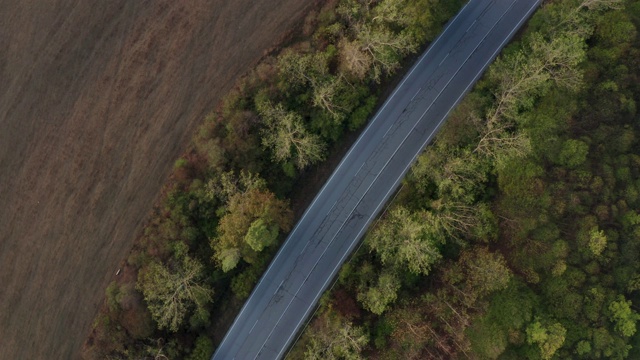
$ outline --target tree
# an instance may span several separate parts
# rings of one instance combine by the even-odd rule
[[[561,324],[556,322],[545,325],[538,319],[537,319],[526,328],[527,342],[532,345],[538,345],[542,358],[546,360],[552,358],[555,353],[564,343],[566,334],[566,329]]]
[[[313,105],[327,112],[333,120],[339,123],[345,118],[345,114],[346,108],[340,104],[338,100],[339,96],[347,90],[347,85],[341,76],[336,77],[332,76],[328,76],[324,81],[315,83],[313,85]]]
[[[597,257],[603,252],[607,245],[607,238],[603,231],[598,229],[596,226],[589,231],[589,249],[593,255]]]
[[[204,335],[199,335],[195,342],[195,345],[187,360],[206,360],[210,359],[212,355],[214,350],[214,346],[212,341],[209,337]]]
[[[386,310],[388,306],[396,300],[398,291],[400,287],[400,282],[397,276],[390,272],[383,272],[379,277],[376,285],[368,288],[358,294],[358,300],[362,303],[364,308],[377,315],[381,314]]]
[[[581,340],[576,346],[576,353],[581,356],[583,356],[589,354],[592,350],[590,342],[585,340]]]
[[[429,222],[428,225],[435,229],[443,232],[449,237],[463,243],[465,239],[477,239],[484,242],[494,239],[495,235],[495,220],[493,214],[486,204],[480,203],[473,205],[465,205],[464,203],[456,201],[446,201],[445,198],[431,202],[432,209],[426,217]]]
[[[227,272],[235,268],[239,262],[241,258],[241,253],[239,248],[216,248],[216,252],[213,258],[218,261],[221,269],[225,272]]]
[[[244,300],[249,297],[250,294],[262,273],[264,266],[259,266],[267,264],[260,264],[257,266],[252,266],[244,269],[241,273],[234,276],[231,282],[231,289],[234,295],[240,300]]]
[[[594,358],[619,359],[626,359],[631,348],[631,345],[627,345],[625,341],[621,338],[613,335],[604,327],[600,327],[593,330],[592,335],[592,346],[594,355]]]
[[[551,38],[561,32],[569,30],[582,37],[587,37],[592,34],[593,26],[593,18],[605,10],[618,9],[622,7],[622,0],[569,0],[551,4],[540,18],[543,18],[537,26],[546,26],[546,32]]]
[[[409,25],[411,18],[407,16],[406,9],[407,4],[403,1],[393,0],[381,0],[372,10],[372,15],[371,22],[376,23],[383,23],[400,25],[405,26]]]
[[[512,276],[512,274],[507,265],[505,260],[501,254],[490,252],[486,247],[475,247],[462,253],[455,267],[450,268],[446,273],[446,277],[448,284],[456,288],[464,295],[466,303],[470,306],[478,299],[495,291],[506,289]]]
[[[486,158],[474,153],[465,150],[458,152],[451,152],[451,146],[437,142],[432,149],[436,151],[428,151],[419,157],[417,162],[412,169],[412,175],[416,180],[419,191],[426,191],[432,181],[437,187],[437,197],[444,199],[446,203],[458,203],[462,205],[469,205],[475,203],[484,190],[491,170],[490,162]]]
[[[350,33],[344,39],[340,45],[340,51],[341,69],[350,75],[358,79],[363,79],[367,74],[373,81],[380,82],[382,74],[390,74],[399,67],[399,61],[406,55],[415,51],[417,47],[416,39],[412,37],[409,31],[398,31],[399,28],[407,27],[411,20],[405,11],[399,11],[403,6],[396,1],[381,1],[372,9],[366,4],[361,5],[354,2],[353,7],[343,5],[339,11],[345,20],[349,22]]]
[[[211,240],[211,246],[214,251],[214,258],[225,272],[236,267],[241,258],[251,264],[255,261],[259,252],[265,248],[274,245],[280,231],[289,231],[292,223],[292,213],[285,201],[277,199],[273,193],[267,190],[264,182],[252,175],[242,175],[239,184],[233,181],[231,176],[225,175],[222,179],[223,188],[221,191],[227,200],[223,215],[219,222],[217,231],[218,236]]]
[[[585,162],[588,154],[589,148],[587,144],[580,140],[568,139],[564,143],[560,152],[558,155],[557,163],[560,165],[565,166],[572,169],[576,168],[581,165]]]
[[[414,52],[417,46],[411,37],[405,33],[395,33],[387,27],[383,26],[374,27],[370,25],[362,23],[354,26],[355,37],[359,47],[359,51],[365,54],[369,57],[372,65],[372,71],[371,78],[375,81],[379,83],[383,74],[391,74],[399,68],[400,60],[406,55]]]
[[[336,76],[332,75],[329,70],[329,61],[335,52],[335,47],[331,46],[329,50],[324,52],[313,52],[302,54],[290,51],[285,52],[280,56],[279,61],[280,76],[287,85],[304,90],[311,89],[312,97],[312,105],[321,109],[327,112],[335,122],[340,123],[345,117],[346,108],[340,103],[339,99],[343,93],[349,90],[348,85],[341,74]]]
[[[266,224],[264,219],[260,218],[251,223],[244,240],[254,251],[259,252],[265,248],[274,244],[279,232],[278,224],[272,224],[270,227]]]
[[[379,2],[369,1],[343,1],[336,10],[348,24],[348,31],[339,44],[339,68],[349,77],[361,80],[368,76],[373,81],[380,82],[383,75],[392,73],[399,68],[402,58],[417,49],[419,42],[425,39],[416,39],[407,28],[414,18],[407,12],[407,5],[395,0],[384,0]],[[424,13],[424,7],[420,7],[420,13]]]
[[[491,321],[491,319],[482,318],[473,322],[473,324],[467,331],[467,335],[472,344],[473,354],[484,359],[497,359],[505,350],[508,344],[508,334],[505,330],[500,328],[497,324]]]
[[[265,121],[265,127],[263,131],[263,138],[262,142],[264,146],[272,151],[274,159],[279,162],[285,163],[291,161],[300,169],[304,168],[323,159],[325,146],[318,136],[311,134],[303,125],[301,116],[294,112],[286,111],[281,104],[273,105],[268,100],[257,104],[258,111]]]
[[[494,157],[498,157],[507,153],[512,155],[521,156],[528,154],[530,150],[530,143],[523,133],[515,130],[514,123],[522,109],[531,109],[536,99],[547,91],[551,82],[558,86],[572,90],[576,90],[581,83],[581,74],[577,65],[585,58],[584,39],[575,33],[564,32],[550,40],[545,39],[538,33],[533,33],[527,38],[523,49],[509,54],[495,61],[489,70],[488,77],[490,82],[496,84],[494,95],[496,99],[495,104],[489,111],[486,117],[486,123],[480,125],[480,139],[475,151]]]
[[[640,315],[631,309],[632,304],[631,301],[625,299],[623,295],[618,295],[617,299],[611,302],[608,308],[611,314],[611,317],[615,324],[615,330],[625,337],[629,337],[635,334],[636,330],[636,324],[640,319]]]
[[[354,78],[363,81],[368,74],[373,63],[372,57],[368,54],[362,51],[358,42],[346,39],[342,39],[339,44],[338,48],[339,50],[340,66],[340,70]]]
[[[325,77],[330,76],[328,64],[328,58],[326,53],[320,52],[314,52],[301,54],[293,51],[285,51],[278,57],[278,66],[281,78],[285,80],[291,85],[301,87],[305,87],[309,85],[313,86],[322,81]]]
[[[212,302],[213,290],[202,282],[203,274],[203,266],[195,259],[185,256],[182,261],[170,266],[154,261],[140,273],[137,286],[142,292],[152,317],[158,324],[159,329],[167,329],[174,332],[178,330],[182,325],[186,316],[191,312],[193,320],[208,320],[209,312],[206,307]]]
[[[597,20],[596,30],[594,36],[596,43],[590,51],[590,55],[594,56],[598,60],[604,62],[619,62],[619,59],[632,45],[637,36],[637,30],[633,23],[629,18],[629,15],[624,11],[613,11],[600,16]]]
[[[512,275],[503,256],[499,253],[490,252],[486,247],[476,247],[462,253],[458,261],[462,268],[465,275],[466,288],[471,290],[479,296],[484,296],[498,290],[506,289],[508,285]]]
[[[432,220],[427,212],[413,213],[403,207],[398,207],[390,211],[386,219],[379,223],[366,239],[367,244],[371,250],[377,253],[383,264],[402,269],[406,267],[411,272],[417,274],[429,274],[432,265],[441,258],[438,246],[444,242],[443,234],[431,226]]]
[[[391,348],[397,348],[395,358],[412,359],[421,359],[426,358],[421,354],[427,349],[431,349],[435,347],[435,351],[451,356],[454,352],[450,343],[440,334],[436,333],[429,322],[429,318],[425,314],[428,307],[424,304],[413,301],[401,307],[392,309],[386,317],[392,325],[393,330],[391,334]],[[427,346],[433,341],[436,346]]]
[[[310,341],[304,355],[307,360],[324,360],[345,359],[350,360],[363,359],[361,352],[369,341],[368,337],[363,328],[355,326],[353,324],[334,314],[324,313],[317,319],[313,323],[310,327]]]

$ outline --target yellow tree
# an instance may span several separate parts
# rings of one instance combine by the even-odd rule
[[[340,69],[348,76],[361,80],[368,77],[376,82],[380,82],[383,75],[392,73],[399,68],[400,60],[409,53],[414,53],[418,45],[415,38],[409,33],[405,31],[397,31],[398,28],[406,28],[410,22],[410,18],[405,12],[400,10],[405,6],[400,2],[395,0],[382,0],[384,1],[343,2],[337,11],[340,15],[349,25],[349,34],[343,38],[339,45]]]
[[[255,177],[244,175],[248,183],[236,185],[226,175],[223,186],[227,195],[227,201],[224,214],[220,220],[217,230],[218,236],[210,241],[214,252],[214,259],[221,267],[223,271],[228,271],[236,267],[241,259],[252,264],[256,260],[258,253],[267,247],[274,245],[280,231],[289,232],[292,221],[292,213],[288,206],[287,202],[279,199],[266,188],[263,181],[256,180]]]
[[[329,312],[325,312],[318,317],[309,328],[310,340],[305,353],[305,359],[310,360],[329,360],[346,359],[355,360],[364,358],[361,353],[365,346],[368,344],[369,340],[363,328],[356,326],[337,315],[333,315]]]
[[[540,351],[541,357],[544,359],[551,359],[555,353],[564,343],[567,331],[559,322],[546,322],[536,319],[533,323],[528,326],[526,330],[527,338],[527,342],[532,345],[537,344]]]

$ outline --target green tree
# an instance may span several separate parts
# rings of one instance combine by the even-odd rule
[[[277,238],[279,231],[277,224],[273,224],[268,227],[263,218],[259,218],[251,223],[244,240],[254,251],[259,252],[265,248],[274,244]]]
[[[465,150],[458,153],[451,152],[451,146],[438,142],[431,148],[435,151],[428,151],[419,157],[417,163],[413,166],[411,176],[415,179],[418,190],[422,192],[428,192],[432,183],[437,186],[437,193],[434,197],[445,200],[441,208],[453,208],[447,204],[470,205],[476,203],[479,197],[485,190],[491,168],[490,162],[485,158]],[[474,209],[469,214],[479,212]]]
[[[541,26],[547,26],[545,33],[552,37],[563,31],[571,30],[576,34],[583,37],[587,37],[592,33],[594,24],[594,18],[601,14],[603,11],[622,8],[622,0],[567,0],[560,2],[554,3],[547,7],[544,12],[535,19],[533,28],[539,31]]]
[[[121,302],[122,294],[120,287],[116,281],[112,281],[106,289],[106,298],[108,307],[111,312],[117,312],[121,311],[121,307],[120,302]]]
[[[214,346],[212,340],[208,337],[204,335],[199,335],[195,342],[195,345],[187,360],[206,360],[210,359],[212,355],[214,350]]]
[[[411,20],[406,11],[407,5],[405,1],[391,0],[382,0],[371,10],[371,22],[376,23],[383,23],[408,26]]]
[[[208,321],[209,312],[207,308],[212,301],[213,290],[207,285],[203,283],[203,266],[196,260],[186,256],[181,262],[177,262],[172,266],[166,266],[159,262],[154,261],[140,273],[137,286],[143,295],[153,319],[157,322],[159,329],[167,329],[174,332],[180,328],[188,314]]]
[[[581,340],[576,346],[576,353],[581,356],[585,356],[589,354],[592,350],[590,342],[585,340]]]
[[[623,295],[618,295],[617,299],[609,304],[609,309],[612,319],[615,324],[615,330],[625,337],[629,337],[634,335],[636,331],[636,324],[640,319],[640,315],[631,309],[632,303],[631,301],[625,299]]]
[[[377,253],[382,263],[401,269],[406,267],[410,271],[416,274],[428,274],[433,264],[437,262],[441,257],[438,246],[444,242],[443,234],[432,227],[433,217],[426,212],[414,213],[403,207],[397,207],[389,212],[387,217],[379,223],[366,239],[367,244],[371,250]]]
[[[497,158],[505,155],[522,157],[530,152],[529,140],[524,133],[515,130],[514,121],[518,119],[522,110],[529,110],[533,107],[535,100],[547,91],[552,83],[557,86],[573,90],[577,89],[581,83],[581,74],[576,66],[585,58],[584,39],[575,33],[564,32],[548,40],[538,33],[533,33],[526,38],[525,45],[521,50],[510,53],[495,61],[489,70],[488,77],[490,82],[496,84],[496,88],[493,92],[496,100],[486,116],[486,122],[479,125],[480,138],[475,151]]]
[[[243,300],[249,297],[250,294],[258,280],[261,274],[264,267],[259,265],[257,266],[252,266],[245,269],[239,274],[233,277],[231,284],[231,289],[233,293],[238,299]]]
[[[626,12],[622,11],[613,11],[604,14],[597,19],[596,30],[594,34],[595,45],[590,51],[590,55],[596,58],[598,61],[611,63],[618,62],[620,58],[632,45],[637,36],[637,32],[636,28]]]
[[[222,244],[220,247],[216,245],[214,259],[219,263],[220,267],[224,272],[228,272],[236,267],[241,259],[242,258],[240,248],[222,248],[221,246],[226,244]]]
[[[397,292],[400,287],[400,282],[398,278],[395,274],[388,272],[383,272],[379,277],[376,285],[368,288],[358,294],[358,300],[362,303],[364,308],[377,315],[382,314],[388,307],[392,303],[397,299]]]
[[[558,155],[558,164],[572,169],[577,167],[583,164],[586,160],[588,154],[589,146],[581,140],[569,139],[564,142],[564,143],[560,152]]]
[[[567,331],[561,324],[556,322],[545,325],[538,319],[527,327],[526,331],[527,337],[527,342],[532,345],[537,345],[540,351],[542,358],[546,360],[551,359],[558,349],[563,345]]]
[[[508,333],[499,327],[496,323],[491,321],[491,319],[482,318],[473,322],[475,323],[467,330],[467,335],[472,344],[473,354],[484,359],[496,359],[506,350],[508,343]]]

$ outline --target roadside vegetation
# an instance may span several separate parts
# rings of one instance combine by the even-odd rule
[[[318,311],[292,351],[292,358],[325,359],[447,359],[451,358],[506,359],[609,359],[640,358],[640,183],[640,124],[636,108],[640,95],[640,2],[629,0],[562,0],[546,2],[530,21],[526,30],[506,49],[452,115],[434,142],[419,159],[396,197],[367,234],[364,243],[344,267],[331,292],[323,296]],[[213,338],[220,339],[296,219],[289,203],[297,188],[308,186],[310,176],[348,134],[362,128],[394,74],[404,65],[403,60],[421,49],[438,34],[444,22],[459,10],[464,1],[334,0],[308,16],[291,45],[266,58],[243,78],[216,111],[206,118],[187,153],[177,162],[169,184],[118,278],[108,287],[105,301],[86,346],[85,358],[132,358],[209,359],[214,349]]]
[[[417,161],[399,194],[366,236],[363,246],[342,270],[332,291],[324,296],[320,308],[293,351],[292,358],[327,359],[440,359],[461,358],[484,359],[640,359],[640,335],[637,330],[640,308],[640,127],[636,105],[640,97],[640,5],[637,1],[565,0],[548,2],[533,16],[525,32],[505,49],[470,95],[460,104],[434,142]]]
[[[328,1],[307,17],[288,47],[267,56],[239,82],[215,111],[205,119],[184,156],[177,160],[171,178],[117,279],[107,288],[105,301],[82,353],[85,358],[130,358],[209,359],[215,346],[212,339],[221,337],[293,224],[294,217],[289,200],[298,188],[314,188],[308,183],[310,176],[346,136],[362,128],[376,106],[381,94],[410,55],[415,54],[438,34],[443,24],[458,11],[463,1],[420,0],[416,1],[383,0],[378,1],[339,0]]]

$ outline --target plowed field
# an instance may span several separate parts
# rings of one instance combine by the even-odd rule
[[[239,77],[300,20],[312,2],[303,0],[233,0],[153,1],[97,0],[87,1],[12,0],[0,2],[0,359],[61,359],[76,358],[109,281],[114,277],[119,261],[125,258],[169,171],[197,125]]]

